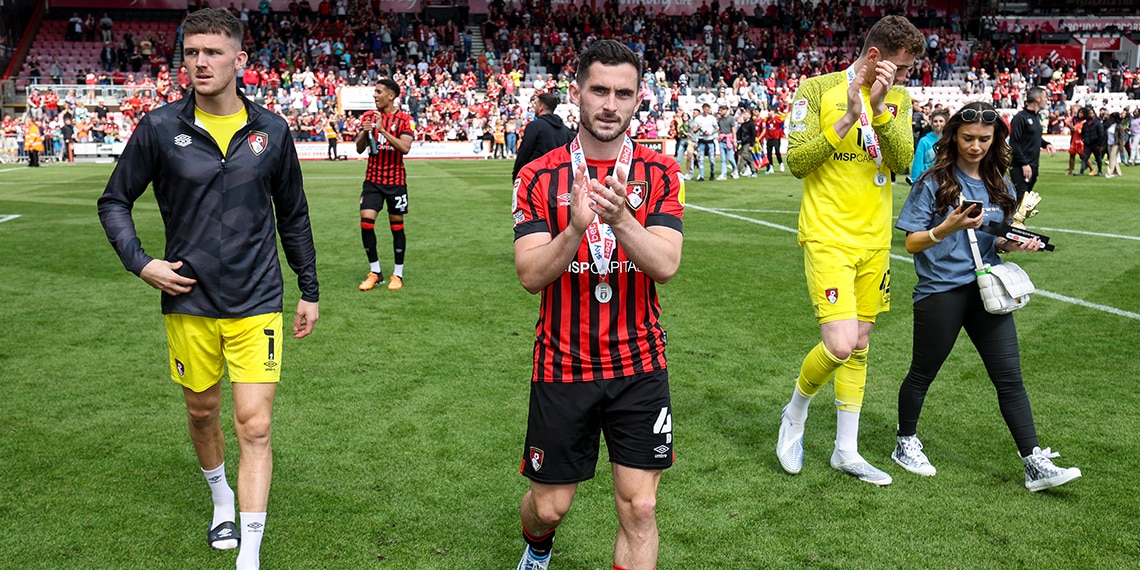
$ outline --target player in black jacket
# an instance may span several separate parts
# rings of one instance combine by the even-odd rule
[[[574,134],[554,112],[559,102],[558,96],[550,93],[543,93],[535,96],[534,101],[535,119],[526,125],[522,140],[518,149],[512,175],[512,180],[516,179],[518,174],[526,164],[544,155],[552,149],[569,143]]]
[[[1012,151],[1010,175],[1016,190],[1016,199],[1019,204],[1024,194],[1033,189],[1038,177],[1040,151],[1045,148],[1052,156],[1056,152],[1052,145],[1043,139],[1043,125],[1039,116],[1040,111],[1048,107],[1046,90],[1040,87],[1034,87],[1028,90],[1024,108],[1010,120],[1010,144]]]
[[[126,268],[160,291],[169,347],[171,378],[182,386],[188,413],[191,439],[213,498],[214,514],[206,536],[212,549],[240,548],[237,570],[257,569],[272,471],[270,420],[281,361],[283,286],[277,251],[277,234],[302,292],[293,323],[294,338],[310,335],[319,316],[315,252],[300,167],[286,121],[251,103],[239,93],[236,78],[248,57],[240,48],[243,29],[236,17],[224,10],[203,9],[190,14],[182,24],[184,60],[191,75],[192,92],[186,98],[146,114],[133,132],[97,206],[108,238]],[[241,448],[238,481],[241,530],[235,524],[234,494],[225,477],[224,443],[219,421],[223,367],[228,370],[233,390],[235,431]],[[166,252],[157,259],[144,252],[131,215],[133,205],[151,183],[166,229]]]

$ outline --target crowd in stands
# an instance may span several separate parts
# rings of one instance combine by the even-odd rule
[[[509,158],[533,114],[526,96],[551,91],[565,98],[579,48],[598,38],[620,39],[644,57],[646,73],[640,94],[643,104],[632,133],[643,138],[675,138],[674,118],[680,113],[698,114],[707,102],[715,112],[724,107],[739,125],[750,120],[753,110],[764,113],[763,121],[785,115],[790,98],[802,78],[843,69],[856,57],[867,25],[856,2],[780,2],[751,14],[705,0],[692,16],[673,17],[641,5],[619,12],[616,0],[608,0],[598,8],[533,2],[509,6],[496,0],[481,27],[483,50],[462,21],[426,19],[422,14],[383,12],[370,0],[294,0],[286,12],[271,12],[269,0],[260,0],[255,7],[227,5],[247,27],[243,43],[250,60],[239,80],[250,99],[288,118],[297,141],[322,141],[330,123],[341,133],[341,140],[352,140],[358,127],[353,112],[338,113],[337,94],[344,87],[374,85],[378,78],[390,77],[402,86],[401,104],[416,120],[419,141],[473,140],[484,156]],[[61,96],[49,90],[28,90],[29,115],[41,121],[47,141],[61,141],[68,117],[73,123],[75,141],[122,141],[146,111],[180,98],[190,82],[184,67],[171,76],[166,63],[173,60],[172,45],[156,37],[137,42],[90,15],[70,30],[74,34],[109,34],[119,46],[102,72],[88,70],[77,84],[130,86],[109,113],[100,112],[95,91],[77,90]],[[1017,108],[1028,85],[1061,87],[1049,121],[1050,132],[1068,132],[1073,126],[1073,88],[1084,81],[1083,69],[1018,56],[1015,42],[1029,39],[1040,30],[1020,30],[1018,34],[989,34],[989,41],[965,42],[957,15],[925,17],[928,51],[914,69],[907,83],[917,89],[948,81],[955,68],[970,66],[961,87],[966,96],[989,97],[1002,108]],[[1132,71],[1117,63],[1106,65],[1104,82],[1096,87],[1140,96]],[[576,117],[568,116],[567,124],[576,129]]]

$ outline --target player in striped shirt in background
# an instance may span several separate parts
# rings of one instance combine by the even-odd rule
[[[394,267],[388,286],[389,290],[401,289],[403,285],[403,269],[406,240],[404,229],[404,216],[409,211],[404,156],[410,151],[415,127],[413,118],[396,107],[395,101],[401,93],[399,84],[390,79],[380,79],[375,87],[374,98],[377,110],[366,112],[362,118],[361,130],[356,139],[357,153],[368,152],[368,162],[360,200],[360,209],[362,241],[370,265],[368,277],[358,286],[361,291],[367,291],[384,282],[384,278],[377,250],[377,240],[374,227],[378,212],[387,204],[389,223],[393,237]]]

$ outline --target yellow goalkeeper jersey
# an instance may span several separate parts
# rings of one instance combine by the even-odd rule
[[[795,94],[788,120],[789,151],[786,159],[793,175],[805,181],[797,237],[800,244],[810,241],[833,243],[868,249],[890,249],[892,213],[891,172],[900,172],[909,167],[914,152],[911,122],[911,100],[905,88],[898,86],[892,87],[885,99],[888,110],[870,119],[871,127],[861,127],[857,122],[841,140],[833,126],[847,111],[847,81],[843,70],[805,80]],[[883,160],[879,166],[868,152],[864,129],[873,128]],[[863,87],[864,106],[869,99],[869,89]]]

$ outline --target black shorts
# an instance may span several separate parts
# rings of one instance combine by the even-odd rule
[[[599,434],[604,433],[611,463],[643,470],[663,470],[673,464],[672,416],[667,369],[616,379],[570,383],[548,382],[532,382],[527,433],[521,474],[536,482],[546,484],[569,484],[588,480],[594,476],[600,445]]]
[[[360,201],[360,209],[381,211],[387,203],[388,214],[402,214],[408,213],[408,202],[406,185],[385,185],[364,181]]]

